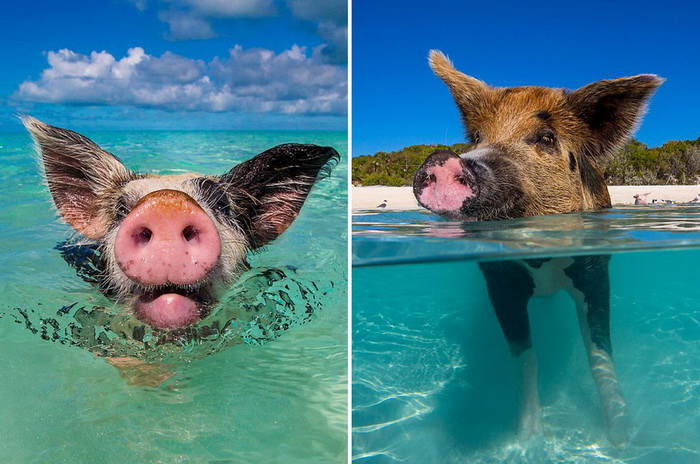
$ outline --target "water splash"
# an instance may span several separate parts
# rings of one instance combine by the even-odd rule
[[[209,316],[195,326],[169,331],[157,330],[122,312],[115,312],[104,306],[87,306],[75,301],[58,309],[53,317],[47,317],[43,309],[13,307],[0,310],[0,318],[12,321],[45,340],[60,344],[81,347],[100,356],[129,356],[152,361],[174,361],[184,357],[190,359],[206,356],[236,344],[262,345],[274,340],[289,329],[309,322],[323,305],[335,286],[333,281],[319,282],[309,281],[298,276],[292,267],[250,270],[225,295]],[[82,269],[92,270],[90,263]],[[79,261],[89,263],[89,259]]]

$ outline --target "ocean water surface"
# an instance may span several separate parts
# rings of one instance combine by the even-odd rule
[[[356,212],[353,217],[353,294],[352,451],[354,462],[371,464],[408,463],[635,463],[700,463],[700,286],[697,279],[700,260],[700,206],[665,206],[618,208],[599,212],[555,215],[494,222],[449,222],[419,211]],[[590,374],[573,301],[565,292],[530,300],[529,309],[533,343],[539,362],[539,384],[544,420],[544,434],[521,443],[516,437],[518,398],[514,364],[488,299],[485,283],[476,262],[483,260],[533,258],[610,254],[612,344],[619,379],[633,422],[632,440],[626,449],[616,449],[608,439],[596,389]]]
[[[0,134],[0,313],[0,463],[84,462],[203,463],[215,462],[248,463],[310,463],[345,462],[347,453],[347,137],[345,132],[99,132],[84,134],[118,157],[130,168],[142,172],[219,174],[274,145],[291,142],[334,146],[341,154],[341,162],[312,192],[294,224],[275,242],[248,258],[252,268],[223,298],[217,330],[200,329],[175,336],[135,327],[133,318],[117,315],[119,310],[63,261],[61,253],[85,253],[64,243],[71,235],[68,226],[59,223],[41,179],[29,137],[25,134]],[[102,356],[126,355],[148,361],[171,377],[158,387],[132,386]]]

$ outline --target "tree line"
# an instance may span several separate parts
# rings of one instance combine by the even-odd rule
[[[659,147],[651,148],[636,140],[631,140],[617,152],[598,162],[608,185],[687,185],[700,183],[700,137],[693,141],[670,141]],[[429,155],[438,150],[449,150],[456,153],[464,153],[472,146],[464,142],[452,145],[444,145],[438,144],[409,146],[394,152],[379,152],[373,155],[358,156],[352,159],[352,179],[353,185],[411,186],[415,172]]]

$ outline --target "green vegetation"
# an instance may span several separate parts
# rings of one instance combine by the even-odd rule
[[[660,147],[650,148],[635,139],[629,142],[615,154],[598,163],[603,172],[608,185],[654,185],[695,184],[700,183],[700,138],[693,141],[669,141]],[[438,150],[448,150],[461,154],[470,148],[469,144],[461,143],[453,145],[413,145],[391,153],[379,152],[374,155],[359,156],[352,159],[352,185],[363,185],[408,186],[412,185],[413,175],[418,168],[431,153]]]
[[[700,182],[700,138],[694,141],[669,141],[660,147],[650,148],[640,142],[633,140],[626,144],[622,149],[599,164],[604,173],[607,185],[673,185],[696,184]]]
[[[449,150],[459,154],[468,150],[471,145],[464,143],[452,145],[413,145],[394,152],[379,152],[374,155],[359,156],[352,159],[352,181],[354,185],[374,185],[399,186],[412,185],[414,174],[428,156],[437,150]]]

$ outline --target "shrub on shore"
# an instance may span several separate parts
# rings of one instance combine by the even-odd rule
[[[603,172],[608,185],[683,185],[700,183],[700,137],[693,141],[669,141],[660,147],[650,148],[636,140],[632,140],[616,153],[598,163]],[[438,150],[449,150],[459,154],[467,151],[471,145],[464,142],[452,145],[413,145],[391,153],[379,152],[373,155],[358,156],[352,159],[352,185],[363,185],[408,186],[412,185],[413,175],[418,168],[431,153]]]

